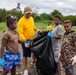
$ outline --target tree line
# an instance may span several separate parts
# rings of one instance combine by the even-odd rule
[[[72,15],[64,16],[61,12],[56,9],[57,10],[55,10],[48,14],[46,13],[38,14],[37,12],[33,11],[32,17],[33,15],[35,22],[47,22],[49,20],[53,21],[53,19],[56,14],[60,14],[62,18],[62,22],[67,19],[70,19],[72,21],[73,25],[76,25],[76,15]],[[15,15],[18,19],[19,20],[23,15],[23,14],[20,7],[20,3],[18,3],[16,8],[14,8],[10,10],[8,10],[0,8],[0,22],[2,22],[6,21],[6,18],[5,18],[7,14]]]

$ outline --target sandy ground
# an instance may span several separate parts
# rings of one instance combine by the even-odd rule
[[[30,64],[32,62],[32,58],[28,58],[28,67],[29,75],[38,75],[35,68]],[[17,67],[16,74],[17,75],[23,75],[23,71],[22,60],[21,61],[20,67]],[[21,54],[21,59],[22,57],[22,49],[20,44],[19,46],[19,50]],[[62,67],[61,70],[61,75],[65,75],[64,69]],[[0,45],[1,47],[1,42],[2,34],[4,34],[0,32]],[[0,67],[0,75],[1,75],[2,69],[2,67]],[[9,73],[8,75],[10,75]],[[76,70],[76,69],[75,68],[75,70]],[[76,75],[76,74],[75,73],[75,75]]]

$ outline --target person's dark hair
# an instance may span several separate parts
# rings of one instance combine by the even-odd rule
[[[69,23],[72,25],[72,21],[70,20],[66,20],[62,23],[64,24]]]
[[[57,13],[54,17],[54,18],[58,18],[61,22],[61,16],[58,14]]]
[[[7,27],[11,26],[9,25],[12,24],[17,20],[10,17],[12,16],[9,14],[6,16],[6,23]]]
[[[52,23],[50,22],[52,21],[48,20],[49,23]]]
[[[11,19],[11,15],[9,14],[6,15],[6,19],[7,21],[10,17]]]

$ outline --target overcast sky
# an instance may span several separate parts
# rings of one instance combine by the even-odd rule
[[[1,1],[0,4],[0,8],[6,8],[4,9],[9,10],[13,8],[16,8],[18,3],[20,3],[21,10],[23,11],[24,7],[27,6],[27,5],[32,7],[34,12],[34,8],[37,12],[38,13],[40,13],[38,14],[45,12],[45,13],[49,13],[56,9],[60,11],[63,15],[76,15],[76,0],[0,0]]]

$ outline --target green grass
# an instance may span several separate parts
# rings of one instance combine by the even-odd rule
[[[47,27],[46,28],[47,24],[46,23],[42,23],[38,22],[40,23],[35,23],[36,27],[44,31],[45,31]]]
[[[47,24],[46,23],[38,22],[39,23],[35,23],[36,27],[44,31],[46,30],[47,26]],[[7,28],[6,24],[7,23],[4,22],[0,23],[0,32],[2,32],[6,30]],[[76,32],[76,26],[73,26],[73,30],[75,30]],[[54,28],[53,24],[52,25]],[[63,30],[64,32],[64,27]]]
[[[36,27],[44,31],[45,29],[46,31],[47,25],[46,23],[35,23]],[[76,32],[76,26],[74,26],[73,25],[72,30],[75,30]],[[53,22],[52,25],[51,23],[52,27],[54,27]],[[63,30],[64,33],[64,28],[62,24]]]
[[[1,22],[0,25],[0,32],[4,31],[8,28],[7,27],[5,22]]]

